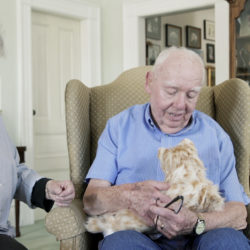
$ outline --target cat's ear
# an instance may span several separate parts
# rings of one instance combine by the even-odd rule
[[[190,139],[186,138],[184,139],[179,143],[182,145],[193,145],[193,143]]]
[[[193,152],[197,152],[197,150],[194,144],[190,139],[186,138],[183,140],[182,140],[180,144],[193,151]]]

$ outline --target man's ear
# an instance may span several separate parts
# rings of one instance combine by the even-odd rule
[[[153,78],[153,73],[152,71],[148,71],[146,75],[145,89],[148,94],[152,93],[151,92],[151,86]]]

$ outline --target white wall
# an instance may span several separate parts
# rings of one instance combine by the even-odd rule
[[[103,83],[107,83],[114,80],[122,71],[123,61],[123,53],[122,30],[123,25],[122,22],[122,0],[100,0],[101,6],[101,18],[102,22],[101,27],[102,53],[102,77]]]
[[[0,76],[2,84],[2,116],[5,122],[5,124],[12,139],[17,146],[19,143],[18,139],[17,108],[17,51],[17,33],[16,1],[20,0],[7,0],[9,1],[0,0],[0,33],[3,37],[5,46],[5,57],[0,57]],[[123,47],[122,38],[122,4],[123,0],[88,0],[87,2],[97,3],[101,5],[101,38],[102,44],[101,46],[102,82],[107,83],[113,80],[121,73],[123,64],[122,47]],[[85,0],[81,0],[82,2],[86,2]]]
[[[7,127],[10,134],[15,143],[19,144],[18,140],[16,119],[17,115],[17,81],[16,77],[17,69],[16,33],[16,0],[10,0],[6,1],[0,1],[0,33],[3,29],[3,34],[6,50],[6,57],[0,57],[0,75],[2,78],[2,96],[3,100],[2,102],[3,110],[2,114]],[[101,6],[101,45],[102,83],[107,83],[115,79],[123,70],[123,61],[124,57],[123,52],[123,8],[123,2],[142,2],[137,0],[88,0],[88,2],[99,3]]]

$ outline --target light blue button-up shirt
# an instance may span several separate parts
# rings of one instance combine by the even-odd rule
[[[24,164],[19,164],[19,156],[15,146],[12,143],[3,124],[1,116],[0,119],[0,234],[6,234],[12,236],[16,235],[8,220],[12,200],[15,198],[26,203],[31,207],[33,207],[31,203],[31,196],[33,187],[36,181],[41,178],[34,170],[30,169]]]
[[[149,103],[142,105],[135,105],[111,118],[108,122],[98,142],[98,147],[96,157],[87,175],[86,180],[93,178],[107,180],[113,185],[138,182],[148,180],[164,181],[164,174],[160,166],[160,162],[157,156],[158,148],[163,147],[169,148],[175,146],[184,138],[188,138],[193,141],[198,151],[199,156],[206,168],[206,172],[207,176],[213,183],[217,184],[222,195],[226,201],[239,201],[248,204],[250,201],[238,179],[235,167],[235,160],[232,142],[229,137],[216,121],[202,112],[195,110],[192,116],[192,121],[189,126],[174,134],[164,134],[154,123],[150,114],[150,106]]]

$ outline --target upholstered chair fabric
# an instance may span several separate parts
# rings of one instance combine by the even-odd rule
[[[67,138],[70,167],[70,175],[76,189],[76,198],[69,207],[64,208],[56,207],[46,216],[46,228],[51,233],[60,241],[60,249],[90,250],[97,249],[98,240],[101,238],[101,234],[93,235],[85,232],[83,225],[86,216],[83,211],[82,196],[85,188],[84,179],[91,164],[95,156],[98,138],[103,130],[108,119],[131,105],[148,102],[149,98],[144,89],[146,73],[150,70],[150,66],[145,66],[132,69],[124,72],[113,82],[109,84],[91,88],[89,88],[77,80],[71,80],[67,85],[65,94]],[[250,139],[250,89],[246,83],[238,79],[232,79],[213,87],[203,87],[197,105],[197,109],[202,111],[209,115],[219,122],[222,127],[227,131],[233,141],[237,163],[237,170],[239,178],[249,196]],[[250,235],[250,230],[245,231]],[[250,225],[250,216],[248,221]]]

